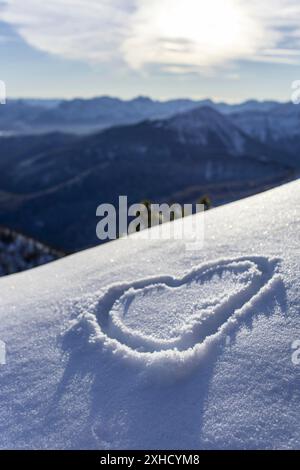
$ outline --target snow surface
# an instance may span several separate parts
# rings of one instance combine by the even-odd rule
[[[0,340],[5,341],[7,350],[7,364],[0,367],[0,448],[5,448],[180,449],[300,448],[300,366],[292,363],[293,342],[300,339],[300,305],[299,246],[300,183],[297,181],[271,191],[196,216],[205,218],[205,244],[202,250],[186,251],[184,241],[144,241],[140,234],[95,248],[33,270],[0,279]]]

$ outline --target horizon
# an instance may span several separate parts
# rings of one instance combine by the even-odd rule
[[[71,97],[52,97],[42,96],[38,97],[32,96],[7,96],[6,101],[26,101],[73,101],[77,100],[90,101],[98,99],[106,98],[114,100],[119,100],[125,102],[129,102],[141,99],[148,99],[153,102],[185,101],[200,102],[198,103],[209,101],[215,104],[242,105],[243,104],[253,102],[261,103],[274,102],[281,104],[287,104],[291,102],[291,100],[285,100],[285,101],[274,98],[269,99],[258,99],[251,97],[242,100],[234,101],[223,100],[225,99],[218,100],[212,97],[194,98],[186,96],[179,96],[171,98],[166,99],[147,95],[134,95],[128,98],[124,98],[120,96],[105,94],[98,94],[100,95],[84,96],[75,95]]]

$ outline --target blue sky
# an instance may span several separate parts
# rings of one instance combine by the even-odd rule
[[[291,93],[291,83],[300,78],[300,2],[296,0],[225,0],[47,0],[0,0],[0,79],[6,82],[8,97],[89,97],[105,94],[127,98],[139,95],[146,95],[160,99],[179,97],[206,98],[236,102],[251,98],[289,100]]]

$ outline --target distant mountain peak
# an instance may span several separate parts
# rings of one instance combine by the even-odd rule
[[[246,135],[235,126],[227,116],[223,115],[216,110],[208,106],[201,106],[189,111],[178,114],[165,121],[165,125],[162,121],[161,125],[178,133],[179,142],[197,144],[204,146],[211,145],[213,141],[216,146],[223,147],[229,154],[236,155],[240,155],[244,153],[249,139]]]
[[[150,103],[153,103],[154,101],[150,98],[146,96],[141,95],[139,96],[138,96],[132,99],[131,102]]]

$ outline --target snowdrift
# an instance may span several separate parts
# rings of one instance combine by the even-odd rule
[[[300,367],[293,348],[300,335],[299,217],[300,211],[300,182],[296,181],[266,193],[198,215],[205,218],[205,244],[202,250],[186,251],[184,241],[144,241],[139,235],[107,244],[33,270],[0,280],[0,340],[6,344],[6,365],[0,365],[0,448],[5,449],[217,449],[300,448]]]

